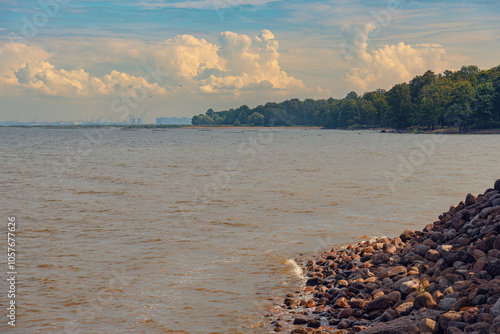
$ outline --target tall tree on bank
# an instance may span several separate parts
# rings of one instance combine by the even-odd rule
[[[406,129],[411,125],[412,109],[410,89],[408,83],[396,84],[387,94],[389,106],[389,110],[388,119],[392,127],[398,130],[402,130]]]

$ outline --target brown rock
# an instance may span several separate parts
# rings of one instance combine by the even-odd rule
[[[400,286],[400,290],[402,294],[408,295],[419,290],[419,284],[415,279],[414,281],[413,279],[406,282],[403,282]]]
[[[403,266],[398,266],[389,270],[389,272],[387,273],[389,277],[397,276],[398,275],[403,275],[407,273],[407,269]]]
[[[440,301],[444,296],[442,292],[438,290],[437,290],[433,293],[433,297],[435,301]]]
[[[342,286],[347,287],[348,286],[348,282],[345,280],[339,280],[338,283],[339,286]]]
[[[424,292],[416,297],[414,301],[414,306],[416,309],[427,308],[434,308],[438,307],[436,302],[430,293],[426,292]]]
[[[484,322],[492,324],[494,320],[494,317],[491,315],[487,313],[481,313],[476,316],[476,320],[479,322]]]
[[[345,329],[349,328],[349,323],[347,321],[343,320],[337,325],[338,330],[339,329]]]
[[[302,328],[298,328],[293,330],[292,329],[291,334],[308,334],[310,333],[306,330]]]
[[[432,249],[428,250],[425,256],[426,259],[433,262],[437,262],[441,257],[440,253],[436,250],[435,249]]]
[[[478,249],[474,249],[473,253],[472,254],[474,258],[476,261],[480,259],[481,258],[487,257],[486,256],[486,254],[482,251]]]
[[[476,198],[475,196],[470,193],[466,195],[465,205],[468,206],[475,204]]]
[[[317,328],[321,327],[321,321],[318,319],[310,319],[308,322],[307,327],[313,328]]]
[[[316,305],[315,301],[311,299],[309,299],[306,303],[306,307],[309,308],[315,307]]]
[[[354,315],[355,311],[353,309],[349,308],[344,308],[346,309],[342,309],[337,316],[340,320],[341,319],[347,318]]]
[[[321,306],[316,307],[312,313],[315,314],[317,314],[325,312],[326,308],[324,305],[319,305]]]
[[[311,278],[307,280],[306,285],[309,286],[316,286],[321,284],[322,280],[321,278],[315,277],[313,278]]]
[[[438,324],[437,322],[433,320],[428,318],[424,318],[419,321],[418,326],[420,332],[425,333],[425,332],[434,333],[438,332],[439,328]]]
[[[452,287],[454,291],[459,292],[468,288],[472,283],[472,281],[457,281],[453,283]]]
[[[397,247],[393,244],[386,243],[388,244],[384,244],[383,251],[390,254],[395,254],[397,251]]]
[[[335,302],[334,307],[337,308],[349,308],[350,306],[346,298],[345,297],[341,297]]]
[[[406,302],[404,303],[403,303],[397,307],[396,308],[396,312],[398,312],[400,316],[401,315],[408,315],[413,309],[413,302]]]
[[[350,303],[352,308],[356,308],[361,309],[365,307],[366,303],[366,301],[362,299],[353,298],[355,299],[351,299]]]
[[[377,253],[373,255],[371,260],[374,265],[379,265],[383,263],[385,263],[389,261],[389,258],[387,254],[383,253]]]
[[[381,310],[389,308],[391,306],[391,302],[388,296],[384,295],[374,299],[367,304],[366,308],[368,311],[377,310]]]
[[[415,236],[415,235],[414,231],[407,229],[400,235],[401,240],[404,242],[408,241],[409,240]]]
[[[293,324],[296,325],[301,325],[306,324],[308,323],[308,319],[300,317],[298,317],[294,319]]]
[[[439,324],[442,330],[446,330],[450,321],[460,321],[461,317],[461,314],[457,312],[451,311],[450,311],[443,314],[439,317]]]
[[[463,316],[462,314],[464,322],[466,322],[470,324],[474,322],[478,313],[478,309],[476,307],[472,307],[464,311]]]

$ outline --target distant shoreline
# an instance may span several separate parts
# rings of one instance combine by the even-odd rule
[[[126,125],[112,124],[108,125],[102,124],[97,124],[93,125],[1,125],[0,128],[41,128],[64,129],[106,128],[135,129],[192,129],[196,130],[219,129],[244,130],[286,129],[317,130],[331,130],[354,131],[376,131],[382,133],[415,134],[459,134],[463,135],[480,134],[500,134],[500,128],[476,130],[470,130],[468,133],[460,132],[458,128],[450,128],[431,130],[419,130],[416,132],[409,130],[397,130],[390,128],[366,128],[338,129],[330,129],[318,126],[287,126],[277,127],[255,126],[214,125],[202,126],[204,125],[157,125],[153,124],[135,125]]]

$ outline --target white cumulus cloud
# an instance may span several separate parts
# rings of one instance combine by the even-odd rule
[[[369,32],[373,31],[373,27],[365,26],[366,35],[358,35],[357,46],[359,47],[358,53],[351,63],[352,66],[346,76],[347,80],[363,90],[387,87],[395,83],[409,81],[417,74],[421,74],[430,69],[435,72],[439,73],[449,68],[450,62],[446,54],[445,48],[439,44],[435,44],[425,43],[412,46],[402,42],[392,45],[385,45],[375,50],[369,51],[367,41]]]
[[[279,61],[278,42],[270,30],[264,30],[257,36],[240,35],[229,31],[220,34],[217,43],[211,43],[204,39],[189,35],[180,35],[159,43],[130,40],[104,39],[93,42],[77,40],[64,43],[58,42],[48,43],[52,49],[50,53],[38,47],[8,43],[0,44],[0,85],[15,86],[19,89],[51,96],[80,97],[95,97],[116,94],[135,95],[140,88],[162,95],[179,89],[179,82],[189,93],[220,93],[237,95],[241,92],[260,89],[286,90],[304,88],[302,81],[289,75],[280,66]],[[160,68],[164,74],[159,82],[147,73],[149,68]],[[74,64],[70,70],[67,64]],[[109,74],[97,75],[92,73],[105,73]],[[62,69],[59,63],[66,64]]]
[[[210,77],[201,81],[203,91],[208,92],[213,92],[222,89],[240,89],[250,85],[255,88],[258,84],[263,83],[265,87],[269,87],[269,83],[274,89],[304,88],[304,84],[299,80],[289,75],[281,69],[279,63],[278,42],[270,30],[263,30],[260,35],[252,38],[246,35],[239,35],[235,33],[229,32],[222,33],[219,39],[220,48],[219,55],[225,61],[224,68],[228,75],[210,75]]]

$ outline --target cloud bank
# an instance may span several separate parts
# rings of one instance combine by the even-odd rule
[[[365,34],[358,34],[354,43],[358,48],[357,53],[351,63],[352,66],[346,75],[347,80],[357,87],[364,90],[387,87],[396,83],[410,81],[416,74],[421,74],[430,69],[435,72],[439,73],[449,68],[451,64],[450,59],[447,55],[444,47],[439,44],[421,43],[413,46],[401,42],[391,45],[385,45],[372,51],[368,51],[368,34],[376,28],[367,24],[364,29]]]
[[[302,81],[291,76],[281,69],[279,62],[278,42],[270,30],[264,30],[257,36],[240,35],[229,31],[220,34],[217,43],[211,43],[204,39],[189,35],[180,35],[160,43],[147,42],[136,40],[105,39],[91,42],[80,40],[51,44],[55,51],[48,52],[44,47],[18,43],[0,42],[0,85],[3,91],[27,92],[40,95],[68,97],[89,98],[120,94],[125,95],[137,95],[138,90],[145,89],[154,94],[166,95],[179,87],[179,83],[192,93],[237,95],[249,90],[291,90],[304,88]],[[146,72],[151,68],[162,69],[162,81]],[[76,68],[66,69],[60,63],[79,64]],[[112,72],[102,75],[97,75],[92,73],[107,71],[113,66]]]

